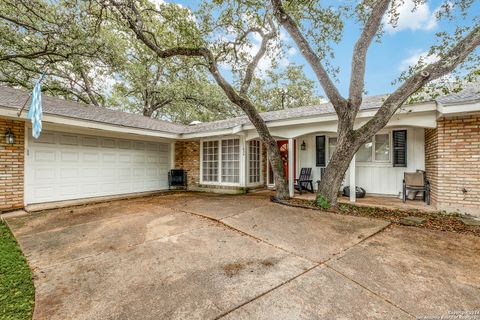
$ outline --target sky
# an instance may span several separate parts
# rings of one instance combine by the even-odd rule
[[[425,57],[431,45],[435,44],[435,33],[445,31],[450,33],[455,29],[457,21],[436,21],[435,12],[443,1],[437,0],[427,1],[412,11],[414,7],[412,0],[406,0],[399,11],[400,15],[397,27],[393,27],[387,24],[385,29],[386,31],[380,43],[374,41],[368,51],[365,80],[367,95],[374,95],[392,92],[397,85],[392,85],[393,81],[398,78],[401,72],[408,69],[409,65],[415,65],[421,56]],[[351,58],[354,45],[360,33],[360,26],[347,20],[342,42],[335,47],[335,56],[334,65],[340,68],[337,85],[342,95],[346,96],[348,92]],[[323,92],[316,79],[315,75],[295,46],[292,40],[287,39],[294,47],[287,55],[285,63],[292,63],[303,65],[306,76],[314,80],[317,85],[317,93],[324,96]],[[166,0],[170,2],[175,2],[192,9],[196,8],[198,1],[192,0]],[[480,12],[480,1],[475,1],[470,12]],[[268,67],[268,61],[262,61],[261,67]],[[286,35],[285,30],[281,33]]]

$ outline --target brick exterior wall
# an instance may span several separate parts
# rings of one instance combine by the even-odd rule
[[[468,116],[444,118],[438,120],[438,125],[436,129],[426,129],[425,136],[426,172],[431,184],[432,194],[432,202],[439,210],[456,211],[466,212],[480,216],[480,113]]]
[[[437,207],[438,195],[438,167],[439,163],[438,158],[439,158],[438,151],[438,129],[425,129],[425,168],[428,181],[429,180],[431,188],[431,205]]]
[[[200,165],[200,141],[176,141],[175,144],[175,169],[183,169],[187,171],[188,188],[193,188],[198,187],[199,183]]]
[[[0,119],[0,212],[24,207],[23,200],[24,189],[23,185],[24,181],[24,123],[25,122],[5,119]],[[10,128],[15,136],[16,140],[15,144],[11,145],[5,143],[5,134],[8,128]]]

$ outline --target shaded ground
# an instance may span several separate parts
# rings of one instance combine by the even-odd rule
[[[238,196],[190,193],[178,193],[169,195],[121,201],[45,212],[7,220],[35,273],[36,299],[34,319],[196,319],[214,318],[245,319],[341,319],[412,319],[418,316],[445,315],[449,312],[478,310],[480,303],[480,237],[390,225],[387,221],[287,207],[270,202],[267,195],[258,194]]]

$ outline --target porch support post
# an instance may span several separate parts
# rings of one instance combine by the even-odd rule
[[[176,158],[175,149],[175,142],[171,142],[170,145],[170,169],[175,169],[175,162]]]
[[[245,138],[246,137],[241,136],[240,139],[240,163],[239,174],[240,174],[239,178],[240,186],[243,187],[247,187],[247,163],[246,158],[247,146],[247,142]]]
[[[356,202],[356,186],[355,175],[356,159],[356,155],[354,155],[351,161],[349,168],[349,175],[350,195],[350,202]]]
[[[288,140],[288,180],[289,196],[292,197],[294,196],[294,141],[291,137]]]

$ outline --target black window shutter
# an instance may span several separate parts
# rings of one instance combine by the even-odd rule
[[[326,148],[326,137],[324,136],[316,136],[316,166],[319,167],[325,167],[326,165],[326,158],[325,154]]]
[[[407,130],[394,130],[393,133],[393,167],[407,167]]]

